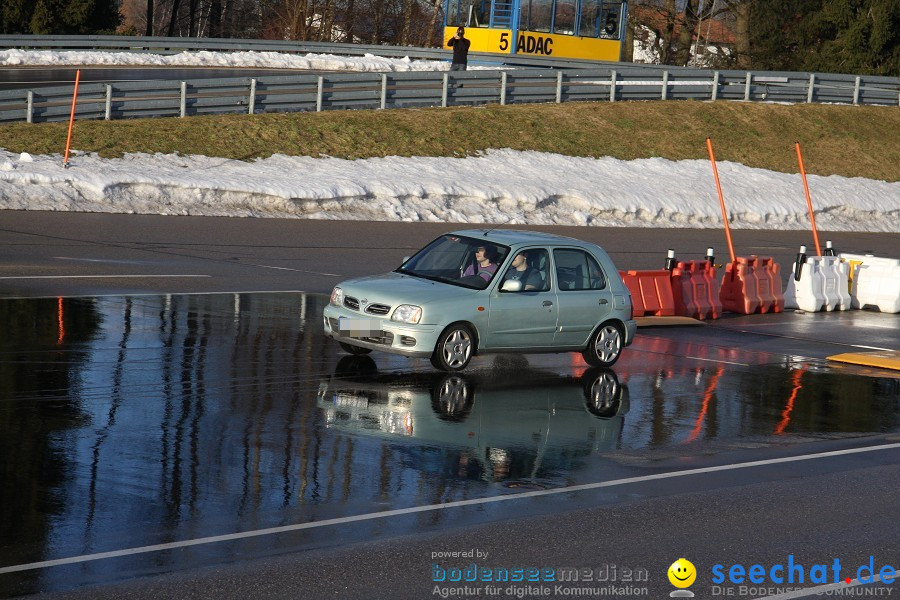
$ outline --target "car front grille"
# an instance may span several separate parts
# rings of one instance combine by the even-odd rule
[[[383,304],[373,303],[366,307],[365,312],[370,314],[379,315],[386,315],[390,311],[391,307]]]
[[[358,312],[360,306],[357,298],[348,296],[345,296],[344,301],[344,306],[353,310],[357,310]]]
[[[393,344],[394,334],[390,332],[383,332],[381,336],[375,337],[357,337],[351,338],[367,342],[381,345],[390,346]]]

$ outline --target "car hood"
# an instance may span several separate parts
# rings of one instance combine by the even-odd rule
[[[365,298],[369,303],[377,302],[394,306],[403,303],[421,305],[436,300],[445,300],[457,297],[469,297],[481,291],[461,287],[394,272],[348,280],[337,285],[348,295],[361,299]]]

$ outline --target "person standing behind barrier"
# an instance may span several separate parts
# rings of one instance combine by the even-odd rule
[[[470,46],[470,40],[464,37],[465,32],[465,28],[461,26],[457,30],[455,36],[448,41],[448,46],[453,47],[453,57],[450,71],[455,71],[460,70],[465,71],[467,68],[467,56]]]

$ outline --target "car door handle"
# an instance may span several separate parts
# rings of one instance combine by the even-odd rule
[[[600,298],[602,299],[599,299],[599,304],[602,305],[608,304],[608,300],[604,298]]]
[[[547,307],[552,306],[552,301],[546,300],[544,302],[543,300],[542,306]]]

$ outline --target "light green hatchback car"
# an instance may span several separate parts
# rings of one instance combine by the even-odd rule
[[[624,347],[632,343],[636,331],[631,296],[607,253],[597,245],[566,237],[528,231],[486,229],[457,231],[440,236],[392,272],[344,281],[334,288],[329,305],[324,310],[324,330],[348,352],[361,355],[376,350],[413,357],[428,357],[436,369],[451,371],[463,370],[475,354],[516,352],[539,353],[580,352],[590,365],[608,367],[617,361]]]

